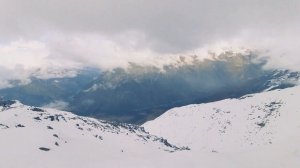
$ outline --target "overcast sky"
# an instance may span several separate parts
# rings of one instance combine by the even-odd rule
[[[196,53],[199,49],[226,46],[253,48],[263,50],[268,50],[274,64],[279,64],[288,67],[299,67],[300,63],[299,49],[300,45],[300,0],[294,0],[117,0],[5,0],[0,0],[0,77],[12,70],[15,76],[26,76],[25,71],[40,67],[94,66],[102,68],[108,68],[125,65],[129,61],[143,62],[163,56],[177,55],[187,53]]]

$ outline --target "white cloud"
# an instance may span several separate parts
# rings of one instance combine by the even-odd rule
[[[46,60],[44,59],[48,56],[49,52],[46,47],[45,44],[37,41],[25,41],[21,39],[20,39],[7,44],[4,44],[0,45],[0,51],[1,59],[0,66],[4,67],[8,69],[14,69],[21,66],[25,69],[33,68],[36,67],[40,67],[40,65],[44,65]]]
[[[1,0],[0,5],[0,72],[0,87],[9,86],[10,80],[19,79],[26,82],[29,76],[37,70],[43,74],[43,78],[52,77],[47,69],[55,72],[65,68],[69,69],[89,66],[98,67],[102,69],[110,69],[118,66],[125,67],[131,62],[161,66],[161,64],[173,62],[181,55],[198,54],[205,57],[207,50],[217,50],[224,47],[235,48],[243,47],[257,49],[263,51],[265,56],[271,56],[269,67],[276,66],[300,70],[300,50],[300,1],[296,0],[230,0],[226,1],[212,0],[193,0],[189,1],[179,0],[147,0],[143,1],[135,0],[126,0],[122,1],[112,0],[66,0],[62,1],[56,0],[47,1],[33,0],[24,1],[10,0]]]
[[[23,85],[27,84],[31,82],[30,77],[34,75],[35,77],[45,79],[51,78],[70,77],[76,76],[76,72],[74,72],[75,64],[71,64],[67,62],[61,62],[61,60],[56,60],[49,57],[51,52],[44,42],[38,41],[27,41],[20,39],[13,42],[5,44],[0,45],[0,55],[1,59],[0,64],[0,88],[12,87],[15,85]]]
[[[60,110],[68,110],[69,106],[70,105],[66,102],[58,100],[59,101],[55,101],[48,104],[42,107],[48,108],[52,108]]]

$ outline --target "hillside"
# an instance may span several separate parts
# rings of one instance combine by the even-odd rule
[[[163,136],[176,145],[188,145],[193,153],[214,153],[218,156],[222,156],[231,166],[223,166],[226,167],[236,167],[233,165],[240,165],[240,167],[300,167],[300,137],[299,133],[300,129],[300,106],[299,102],[300,96],[300,86],[296,87],[249,95],[236,99],[230,99],[204,104],[195,104],[171,109],[156,119],[148,122],[143,125],[148,132],[159,136]]]
[[[163,167],[168,168],[180,168],[184,167],[195,168],[201,167],[210,168],[269,168],[280,168],[284,167],[299,168],[300,150],[300,119],[300,106],[298,102],[300,93],[300,86],[260,93],[244,96],[238,99],[229,99],[208,103],[190,105],[171,109],[155,120],[147,122],[142,127],[134,125],[111,122],[78,116],[68,112],[27,106],[15,101],[0,101],[0,139],[1,157],[0,167],[18,168],[25,167],[36,168],[40,167],[51,168],[80,167],[95,168],[99,167],[122,168],[138,168],[142,167],[149,168]]]
[[[165,139],[151,135],[144,131],[143,128],[133,125],[116,123],[96,120],[96,119],[81,117],[68,112],[61,111],[50,109],[43,109],[24,105],[16,101],[0,101],[0,146],[1,150],[0,159],[1,157],[0,167],[13,168],[25,167],[32,168],[42,167],[47,168],[84,167],[88,168],[93,167],[133,167],[137,165],[152,165],[151,160],[156,158],[149,157],[155,153],[159,158],[171,153],[188,149],[174,146],[168,143]]]

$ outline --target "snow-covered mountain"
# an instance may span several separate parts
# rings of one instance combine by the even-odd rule
[[[189,146],[194,154],[199,153],[214,153],[219,157],[226,160],[224,167],[255,167],[300,167],[300,102],[300,86],[291,88],[261,93],[244,96],[239,99],[230,99],[204,104],[197,104],[171,109],[156,119],[148,122],[143,125],[148,132],[159,136],[163,136],[176,145],[185,145]],[[194,156],[201,160],[202,157]]]
[[[151,163],[156,157],[151,156],[154,154],[161,157],[167,154],[179,151],[189,150],[186,148],[180,148],[170,144],[165,139],[151,135],[144,131],[142,127],[126,124],[121,124],[97,120],[90,118],[80,117],[71,113],[67,112],[50,109],[43,109],[24,105],[16,101],[0,101],[0,159],[1,157],[0,167],[13,168],[25,167],[28,168],[42,167],[57,168],[76,167],[80,168],[99,167],[134,167],[138,165],[156,165]]]
[[[108,122],[85,117],[81,117],[68,112],[49,109],[45,109],[24,105],[16,101],[0,101],[0,156],[1,160],[0,167],[11,168],[21,168],[25,167],[32,168],[63,168],[67,167],[80,168],[96,168],[100,167],[117,168],[154,168],[158,167],[171,168],[181,168],[185,167],[194,168],[204,167],[209,168],[280,168],[284,167],[295,168],[300,167],[300,105],[299,101],[300,95],[300,86],[244,96],[238,99],[230,99],[204,104],[196,104],[172,109],[156,119],[145,123],[143,127],[127,124]]]

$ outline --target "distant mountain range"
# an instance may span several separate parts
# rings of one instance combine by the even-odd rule
[[[157,117],[170,108],[196,103],[202,103],[225,99],[226,98],[236,98],[246,94],[295,86],[299,79],[299,73],[286,70],[272,69],[267,69],[263,67],[267,64],[267,59],[260,58],[255,52],[239,53],[227,51],[208,59],[201,60],[196,56],[181,57],[177,61],[162,67],[150,66],[144,66],[132,63],[128,68],[116,68],[109,71],[101,71],[94,69],[84,69],[79,72],[76,77],[71,77],[44,79],[37,78],[33,76],[30,84],[24,85],[19,85],[15,87],[0,90],[0,95],[6,99],[16,99],[28,105],[52,107],[71,111],[77,114],[85,116],[89,116],[101,119],[140,124]]]

